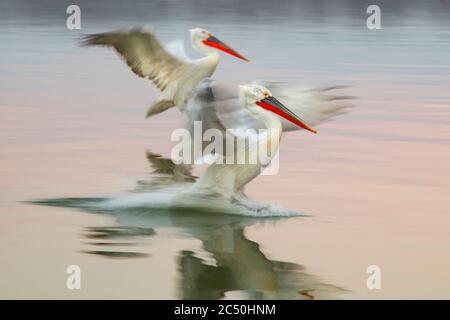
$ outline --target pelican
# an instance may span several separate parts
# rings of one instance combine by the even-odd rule
[[[278,150],[283,131],[303,129],[313,133],[317,133],[315,126],[343,112],[347,105],[335,102],[349,97],[341,96],[329,96],[326,92],[339,87],[313,87],[309,88],[297,85],[261,81],[245,85],[233,85],[221,83],[210,79],[205,79],[194,91],[185,108],[188,128],[193,131],[196,122],[200,122],[202,133],[210,129],[220,132],[227,142],[230,138],[240,140],[256,140],[256,147],[250,147],[244,143],[244,147],[238,148],[234,145],[231,153],[234,161],[240,152],[246,162],[242,163],[215,162],[210,165],[205,172],[194,184],[192,190],[194,194],[201,193],[212,193],[241,204],[251,203],[244,193],[244,187],[264,170],[273,158]],[[259,155],[253,157],[255,152],[265,145],[270,145],[269,162],[261,162]],[[216,157],[218,152],[223,157],[228,158],[230,150],[226,146],[224,151],[213,150]],[[241,132],[252,128],[249,135],[242,135]],[[203,153],[206,149],[204,142],[200,147]],[[250,164],[248,159],[258,159]],[[222,145],[229,143],[224,141]]]
[[[100,45],[114,48],[122,57],[134,73],[140,77],[147,78],[160,90],[161,94],[148,110],[147,117],[160,113],[174,106],[183,107],[186,99],[193,89],[204,79],[212,76],[219,62],[219,50],[245,61],[249,60],[221,41],[210,32],[201,28],[190,29],[192,47],[204,57],[191,61],[185,54],[183,49],[178,47],[174,53],[170,52],[163,46],[152,31],[141,28],[134,28],[129,31],[116,31],[105,33],[86,35],[80,45],[89,46]]]

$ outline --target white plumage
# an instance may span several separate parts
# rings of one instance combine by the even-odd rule
[[[185,52],[177,46],[174,54],[168,51],[159,41],[152,31],[139,28],[135,28],[128,31],[117,31],[88,35],[83,40],[81,44],[87,46],[98,45],[112,47],[117,51],[135,74],[141,77],[149,79],[162,93],[148,110],[147,117],[157,114],[173,106],[183,107],[188,94],[204,79],[213,75],[219,61],[219,55],[217,50],[222,50],[241,59],[247,60],[207,31],[199,28],[191,29],[191,40],[193,48],[204,57],[194,60],[187,59]]]
[[[184,110],[187,120],[187,125],[194,137],[194,127],[195,121],[201,123],[202,137],[207,130],[213,129],[221,133],[223,150],[215,159],[222,157],[222,163],[214,163],[210,165],[205,173],[196,183],[194,189],[199,190],[213,192],[228,198],[238,198],[241,203],[245,199],[244,186],[261,173],[276,154],[283,131],[305,128],[310,131],[316,132],[310,125],[316,125],[326,121],[343,112],[349,106],[342,101],[349,97],[341,96],[330,96],[325,94],[333,88],[308,88],[298,85],[265,82],[267,87],[258,84],[236,85],[205,79],[194,91]],[[205,153],[206,148],[210,142],[204,142],[200,145],[192,141],[192,146],[199,146],[202,150],[193,150],[192,154],[208,157]],[[268,156],[267,161],[261,161],[260,154],[255,155],[264,144]],[[226,146],[229,141],[240,141],[241,149],[236,142],[231,149]],[[248,161],[244,163],[235,163],[238,156]],[[275,110],[268,108],[264,103],[270,103]],[[250,148],[249,140],[257,141]],[[254,158],[259,160],[255,163],[249,161]],[[231,156],[233,161],[227,162]],[[281,111],[281,116],[275,113]]]

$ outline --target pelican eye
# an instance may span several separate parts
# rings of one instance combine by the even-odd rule
[[[263,93],[263,96],[266,98],[270,96],[270,95],[267,91]]]

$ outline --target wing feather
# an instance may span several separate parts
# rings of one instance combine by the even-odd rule
[[[217,130],[221,134],[223,150],[215,150],[221,156],[227,157],[237,153],[236,149],[225,148],[226,145],[232,141],[255,139],[261,129],[266,129],[265,125],[261,120],[256,118],[246,107],[242,105],[238,94],[239,90],[237,85],[233,85],[226,83],[218,82],[208,78],[202,81],[200,85],[196,88],[184,111],[187,117],[187,125],[191,133],[193,139],[195,136],[194,124],[201,124],[201,136],[204,137],[206,130]],[[211,142],[205,141],[200,145],[192,141],[192,154],[202,156],[206,147]],[[248,142],[242,145],[248,146]],[[219,151],[224,151],[224,155]],[[238,146],[236,142],[235,148]],[[198,158],[193,160],[198,161]]]
[[[117,31],[88,35],[85,36],[81,44],[87,46],[99,45],[102,46],[113,47],[121,56],[134,73],[140,77],[147,78],[153,82],[157,88],[163,91],[172,83],[178,79],[186,62],[176,57],[167,51],[161,44],[153,32],[139,28],[135,28],[126,32]]]
[[[354,97],[334,94],[336,90],[345,88],[345,86],[330,86],[326,87],[314,86],[308,86],[297,84],[289,84],[281,82],[256,81],[256,83],[266,87],[273,95],[307,123],[312,126],[328,121],[341,114],[346,113],[348,108],[351,107],[349,100]],[[280,117],[284,131],[298,130],[300,128],[294,124]]]

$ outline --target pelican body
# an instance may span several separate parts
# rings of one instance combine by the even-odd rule
[[[196,191],[211,191],[227,198],[232,198],[238,195],[243,195],[243,190],[246,184],[258,176],[269,163],[278,150],[283,128],[280,117],[284,118],[302,128],[317,133],[314,129],[277,99],[273,95],[268,89],[258,84],[240,85],[229,85],[208,79],[203,81],[187,104],[184,112],[187,116],[188,126],[192,132],[194,122],[200,121],[204,132],[211,129],[218,130],[224,138],[222,145],[227,146],[219,155],[228,158],[230,151],[235,161],[235,155],[248,161],[244,163],[240,163],[224,161],[214,163],[209,166],[207,170],[199,179],[193,187]],[[246,142],[239,144],[244,147],[238,148],[233,144],[233,151],[228,148],[229,140],[252,140],[256,142],[251,148]],[[261,149],[270,150],[268,162],[261,161],[260,154],[254,155]],[[249,159],[258,159],[254,162],[250,162]],[[201,148],[205,149],[205,144],[202,144]],[[249,132],[249,134],[240,134],[243,132]]]
[[[259,81],[251,84],[241,85],[224,83],[210,79],[205,79],[199,85],[188,100],[183,112],[187,119],[187,124],[193,138],[194,122],[201,122],[203,134],[208,130],[213,129],[221,132],[224,140],[222,145],[226,145],[230,139],[241,140],[256,140],[252,147],[247,143],[241,143],[241,148],[234,148],[231,152],[233,159],[236,154],[245,159],[259,159],[255,162],[240,163],[223,161],[212,163],[192,187],[194,193],[214,193],[231,200],[236,200],[243,204],[248,200],[244,192],[244,187],[264,170],[277,153],[283,132],[298,129],[306,130],[313,133],[318,133],[312,126],[323,122],[342,112],[348,106],[335,102],[347,97],[339,96],[328,96],[326,92],[337,87],[320,88]],[[262,147],[268,151],[268,161],[260,161],[260,154],[254,155]],[[229,157],[230,149],[226,147],[220,156],[225,158]],[[192,153],[204,155],[207,143],[201,143],[202,152]],[[250,130],[250,134],[240,134]]]
[[[197,85],[204,79],[212,76],[219,62],[219,50],[227,53],[245,61],[250,61],[221,41],[208,31],[200,28],[190,29],[192,47],[203,57],[195,60],[188,59],[182,48],[178,48],[178,56],[165,48],[159,41],[152,31],[139,28],[135,28],[127,32],[117,31],[87,35],[81,44],[85,46],[92,46],[96,45],[112,47],[119,53],[134,73],[140,77],[147,78],[160,90],[161,94],[148,110],[147,117],[154,115],[174,106],[183,107],[188,96]]]

